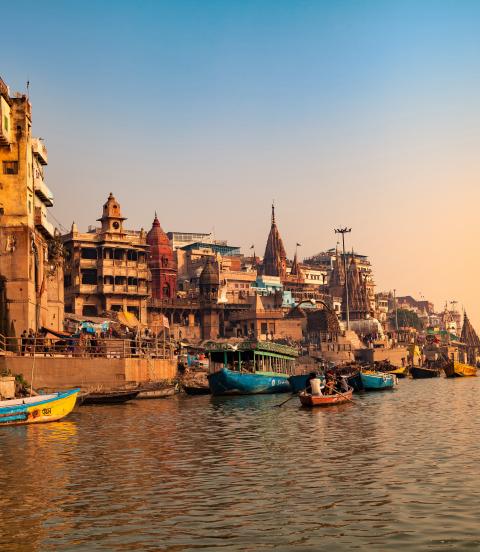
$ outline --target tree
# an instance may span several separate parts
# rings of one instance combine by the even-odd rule
[[[404,309],[398,309],[397,312],[398,323],[398,327],[401,328],[412,327],[420,331],[423,330],[424,326],[422,321],[417,314],[413,311],[408,310]],[[390,320],[393,327],[395,327],[395,312],[390,314]]]

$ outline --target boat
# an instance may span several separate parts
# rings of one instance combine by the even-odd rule
[[[408,376],[409,372],[412,372],[410,371],[408,366],[403,366],[397,368],[393,370],[388,370],[387,373],[394,375],[398,378],[404,378]]]
[[[270,342],[247,340],[234,345],[227,342],[208,342],[205,347],[210,361],[208,379],[210,389],[213,395],[233,395],[279,393],[288,392],[292,389],[288,378],[294,374],[297,350],[289,346]]]
[[[293,375],[288,378],[291,388],[291,393],[299,393],[307,388],[307,381],[310,376],[310,373],[304,374]],[[319,378],[324,382],[324,378],[322,375],[318,375]]]
[[[149,388],[141,389],[137,395],[135,399],[152,399],[167,398],[172,396],[177,393],[177,386],[171,386],[171,387],[151,389]]]
[[[122,404],[128,401],[135,399],[141,390],[137,389],[135,390],[127,390],[103,392],[94,392],[88,393],[80,397],[80,403],[82,406],[87,405],[112,404]]]
[[[410,373],[413,379],[421,379],[439,377],[441,372],[435,368],[428,368],[424,366],[420,366],[416,367],[412,366],[410,369]]]
[[[362,379],[360,369],[349,374],[343,375],[341,377],[346,379],[347,385],[352,388],[354,392],[364,391],[364,387]]]
[[[395,384],[395,376],[388,373],[384,373],[371,371],[362,371],[360,374],[363,386],[365,390],[377,390],[392,389]]]
[[[352,400],[353,388],[349,388],[349,390],[342,393],[331,395],[314,395],[309,393],[303,392],[299,393],[300,403],[301,401],[302,406],[315,407],[319,406],[322,407],[332,406],[336,405],[343,404]]]
[[[0,426],[7,425],[16,425],[57,421],[68,415],[74,409],[79,391],[79,389],[73,389],[67,391],[37,396],[0,401]]]
[[[469,377],[476,376],[476,371],[477,371],[476,367],[466,364],[460,363],[456,361],[449,361],[444,367],[445,374],[447,378],[456,377]]]
[[[189,395],[203,395],[210,394],[211,392],[210,388],[208,385],[194,384],[187,385],[183,384],[182,386],[185,392]]]

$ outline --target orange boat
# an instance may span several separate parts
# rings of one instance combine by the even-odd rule
[[[328,395],[313,395],[302,391],[299,395],[300,400],[302,405],[311,407],[322,406],[332,406],[342,404],[348,402],[352,402],[353,389],[349,387],[349,390],[345,392],[340,394]]]

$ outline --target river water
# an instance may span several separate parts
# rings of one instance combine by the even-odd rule
[[[289,395],[216,398],[180,396],[163,400],[137,401],[121,406],[80,407],[65,421],[45,425],[2,428],[0,434],[0,550],[72,550],[259,551],[414,550],[478,550],[480,546],[480,468],[478,399],[480,378],[452,380],[440,379],[401,382],[395,391],[354,395],[355,403],[328,409],[302,409],[295,398],[280,408],[273,407]]]

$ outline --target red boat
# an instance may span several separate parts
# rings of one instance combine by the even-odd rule
[[[299,396],[301,403],[304,406],[314,407],[319,406],[330,406],[342,404],[348,402],[352,402],[353,389],[349,387],[349,390],[345,392],[340,394],[328,395],[314,395],[303,392],[300,393]]]

